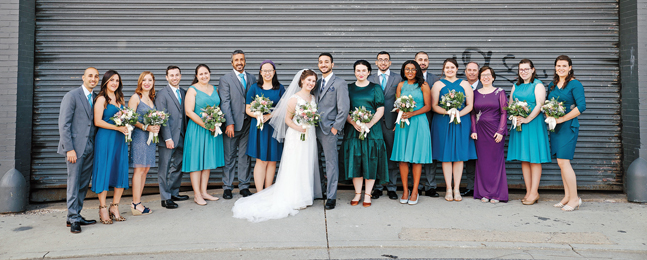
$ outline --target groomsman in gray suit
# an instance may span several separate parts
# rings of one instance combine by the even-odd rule
[[[466,188],[461,188],[461,196],[473,196],[474,183],[475,179],[475,160],[468,160],[465,165],[465,174],[467,186]],[[479,70],[479,64],[471,60],[466,66],[465,73],[466,78],[468,82],[472,87],[473,90],[475,91],[484,87],[478,78]]]
[[[166,68],[166,77],[168,85],[157,92],[155,100],[155,105],[158,110],[163,110],[171,115],[170,116],[166,126],[161,126],[160,131],[161,139],[165,141],[158,143],[159,160],[158,177],[159,187],[161,199],[161,206],[170,209],[174,209],[179,206],[173,201],[179,201],[188,200],[188,196],[179,194],[182,176],[181,169],[182,165],[184,138],[187,121],[183,102],[185,97],[186,91],[179,86],[181,78],[181,71],[179,67],[171,65]]]
[[[240,193],[244,198],[252,194],[249,190],[251,175],[250,169],[251,161],[249,157],[246,153],[251,119],[245,112],[246,106],[246,94],[249,89],[256,80],[255,76],[245,71],[246,60],[243,50],[235,50],[232,54],[231,59],[233,70],[220,78],[218,90],[221,100],[221,107],[226,119],[226,128],[223,140],[225,159],[224,174],[223,179],[224,199],[229,199],[233,198],[232,192],[235,173],[234,164],[238,156],[238,176]]]
[[[67,176],[67,206],[68,210],[67,219],[67,226],[71,228],[71,233],[79,233],[82,231],[81,226],[95,224],[96,220],[87,220],[80,215],[91,178],[93,169],[95,128],[93,120],[93,103],[96,96],[92,91],[99,81],[99,73],[97,69],[91,67],[86,69],[82,77],[83,83],[81,87],[72,90],[65,94],[61,103],[58,123],[58,127],[60,138],[57,152],[62,155],[66,156]]]
[[[436,162],[432,162],[434,163],[424,165],[425,170],[425,174],[427,181],[421,180],[422,185],[419,186],[419,194],[422,194],[421,190],[424,185],[425,191],[425,195],[431,197],[438,197],[439,195],[436,191],[437,185],[435,176],[436,168]],[[427,52],[421,51],[415,54],[414,60],[420,65],[423,72],[423,77],[430,87],[432,87],[434,83],[440,79],[439,77],[428,71],[429,62],[429,58]],[[431,125],[432,119],[434,111],[427,112],[430,129],[432,132]]]
[[[327,201],[325,205],[325,209],[334,209],[336,205],[337,186],[339,176],[337,143],[338,137],[343,134],[343,130],[350,107],[350,103],[347,82],[333,74],[332,70],[334,66],[332,54],[328,53],[321,53],[318,59],[318,67],[322,74],[322,78],[318,80],[315,89],[315,94],[318,110],[321,120],[316,128],[316,133],[320,150],[323,150],[325,158],[327,185]],[[320,167],[324,164],[320,163]]]
[[[395,98],[397,87],[402,80],[401,76],[397,73],[390,71],[390,67],[392,63],[390,59],[390,54],[385,51],[377,53],[376,64],[379,69],[378,73],[372,74],[368,77],[369,81],[381,86],[383,90],[385,99],[384,104],[385,111],[384,115],[380,121],[381,122],[382,130],[387,149],[388,158],[390,158],[393,147],[394,139],[394,131],[395,121],[397,117],[397,113],[391,112]],[[386,186],[387,190],[387,194],[389,198],[394,200],[399,197],[396,193],[397,185],[397,179],[399,175],[398,163],[389,160],[389,182]],[[376,183],[371,197],[375,199],[379,198],[383,193],[383,186],[377,182]]]

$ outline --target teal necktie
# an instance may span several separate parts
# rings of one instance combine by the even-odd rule
[[[382,79],[381,82],[381,86],[383,90],[385,90],[386,82],[386,76],[385,74],[381,74]]]
[[[88,100],[91,108],[93,107],[92,98],[92,93],[91,93],[87,95]]]
[[[180,88],[176,89],[176,92],[178,100],[180,105],[182,104],[182,100],[181,95],[179,89]]]
[[[237,75],[241,78],[241,80],[243,87],[244,91],[246,88],[246,81],[243,73]]]

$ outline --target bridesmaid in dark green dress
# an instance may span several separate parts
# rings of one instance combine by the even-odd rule
[[[366,184],[363,206],[367,207],[371,206],[371,192],[376,179],[380,179],[382,183],[388,183],[388,157],[381,127],[378,123],[384,114],[384,95],[381,86],[370,82],[367,79],[371,71],[371,66],[366,60],[357,60],[354,65],[354,70],[357,81],[348,85],[351,113],[358,107],[364,107],[373,114],[371,121],[365,125],[370,129],[365,139],[360,141],[359,136],[361,127],[348,116],[341,150],[339,154],[340,160],[343,164],[340,168],[340,173],[347,179],[352,179],[353,184],[355,191],[355,196],[351,201],[352,206],[358,205],[361,198],[362,183]]]
[[[571,59],[565,55],[561,55],[556,58],[555,63],[555,73],[553,81],[548,86],[549,92],[547,100],[554,98],[563,103],[566,110],[566,115],[556,119],[557,125],[554,132],[550,132],[550,141],[551,155],[556,158],[560,168],[565,192],[564,198],[554,206],[560,208],[565,211],[572,211],[579,208],[582,202],[577,193],[576,175],[570,163],[573,158],[579,131],[579,122],[577,117],[586,110],[586,104],[583,85],[574,77]]]

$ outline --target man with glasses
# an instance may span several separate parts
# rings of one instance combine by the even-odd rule
[[[475,91],[484,87],[478,78],[480,68],[477,62],[471,61],[466,65],[465,74],[466,78],[471,87]],[[465,169],[465,174],[467,186],[466,188],[461,188],[461,196],[473,196],[474,183],[475,179],[475,160],[470,160],[466,162]]]
[[[394,131],[395,121],[397,117],[397,113],[391,112],[395,98],[397,87],[402,80],[399,74],[390,71],[391,62],[389,53],[385,51],[382,51],[377,54],[376,64],[378,68],[378,72],[369,76],[368,80],[373,83],[380,85],[383,90],[385,100],[384,101],[384,115],[380,121],[381,122],[382,130],[387,149],[388,158],[390,159],[394,141]],[[389,172],[389,183],[386,185],[387,189],[387,194],[390,199],[394,200],[398,198],[396,192],[397,178],[399,174],[398,164],[389,160],[388,164]],[[383,187],[378,180],[375,185],[372,194],[372,198],[377,199],[383,194]]]
[[[436,162],[432,162],[434,163],[424,165],[427,182],[422,181],[424,184],[425,191],[425,195],[431,197],[437,197],[440,195],[436,192],[437,184],[435,179],[436,167]],[[441,79],[434,74],[427,71],[429,64],[429,58],[427,52],[421,51],[415,54],[414,60],[419,64],[423,73],[423,77],[430,87],[437,81]],[[430,110],[427,114],[431,132],[432,131],[431,124],[434,111]],[[419,185],[419,189],[423,189],[423,185]],[[418,194],[423,194],[420,190]]]

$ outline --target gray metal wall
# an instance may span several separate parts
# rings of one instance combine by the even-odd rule
[[[183,68],[182,86],[187,87],[193,77],[193,70],[198,63],[207,63],[212,69],[212,83],[231,69],[230,54],[235,48],[247,52],[247,70],[257,75],[259,62],[268,58],[276,62],[280,81],[287,85],[294,73],[302,68],[316,68],[317,55],[323,51],[334,53],[336,74],[349,81],[354,80],[351,65],[356,59],[366,59],[373,62],[377,52],[384,50],[392,54],[393,70],[399,71],[400,64],[422,49],[430,54],[432,72],[439,75],[442,60],[452,56],[458,58],[461,68],[470,60],[493,66],[498,76],[495,85],[509,90],[516,75],[516,63],[523,58],[530,58],[535,62],[540,79],[547,83],[552,78],[554,57],[564,53],[573,59],[575,73],[585,86],[588,109],[580,118],[581,128],[573,166],[578,176],[578,184],[585,189],[621,190],[621,158],[618,69],[618,4],[613,0],[571,1],[386,1],[328,1],[321,3],[291,0],[278,1],[157,1],[155,5],[142,1],[86,1],[38,0],[37,5],[36,66],[35,73],[32,181],[35,188],[64,187],[66,176],[64,158],[55,153],[58,140],[57,125],[59,103],[65,92],[79,86],[83,70],[90,65],[102,72],[114,68],[122,74],[127,97],[133,94],[139,73],[148,69],[155,73],[158,87],[165,85],[164,68],[172,63]],[[545,188],[562,187],[558,165],[545,163],[541,185]],[[523,182],[519,163],[508,163],[508,177],[511,187],[521,187]],[[221,170],[212,175],[213,182],[219,182]],[[152,182],[157,181],[153,169],[148,179]]]

